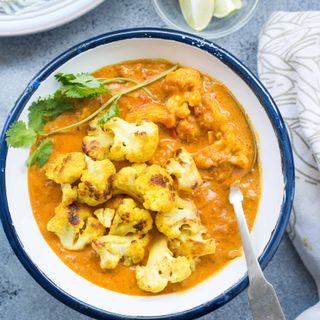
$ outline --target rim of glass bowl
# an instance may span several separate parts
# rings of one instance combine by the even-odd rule
[[[181,31],[191,33],[197,36],[205,38],[210,40],[220,38],[228,35],[240,29],[248,23],[249,21],[253,16],[257,8],[259,1],[260,0],[256,0],[250,10],[244,18],[234,25],[227,29],[217,32],[206,32],[205,30],[200,32],[191,29],[184,28],[174,22],[170,19],[168,17],[164,12],[159,4],[159,0],[153,0],[153,5],[157,13],[163,21],[165,23],[169,26]]]

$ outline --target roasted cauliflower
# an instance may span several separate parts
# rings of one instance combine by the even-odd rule
[[[86,163],[84,154],[80,152],[69,152],[71,153],[59,154],[48,166],[46,172],[46,176],[50,179],[54,181],[59,184],[69,184],[73,183],[80,178],[83,171],[86,167]]]
[[[84,137],[82,145],[82,149],[84,153],[90,157],[95,160],[103,160],[108,158],[109,152],[114,140],[114,135],[110,132],[106,133],[101,126],[97,124],[98,118],[95,118],[89,125],[87,131],[87,136]]]
[[[109,235],[113,235],[124,236],[131,234],[145,234],[152,229],[153,221],[150,212],[147,210],[139,208],[134,200],[130,198],[125,198],[115,212],[115,213],[110,229]]]
[[[75,202],[76,201],[78,196],[77,189],[76,187],[73,187],[69,184],[63,184],[61,185],[62,197],[62,204],[67,206]]]
[[[173,187],[173,181],[170,175],[166,171],[166,170],[158,165],[147,166],[146,164],[135,164],[131,166],[123,168],[114,176],[113,185],[115,193],[122,194],[120,193],[127,194],[142,202],[145,208],[155,211],[162,212],[166,212],[172,210],[175,204],[176,194]]]
[[[100,208],[94,211],[94,215],[98,218],[99,222],[106,228],[110,228],[115,214],[115,210],[110,208]]]
[[[159,142],[159,130],[156,124],[147,120],[141,120],[134,123],[129,123],[122,119],[117,117],[114,117],[104,124],[104,128],[107,134],[111,132],[114,136],[114,140],[107,158],[117,161],[126,160],[139,163],[148,161],[153,157]]]
[[[155,240],[151,247],[148,259],[146,266],[136,266],[136,275],[137,285],[143,290],[154,293],[157,293],[163,290],[169,282],[174,283],[181,282],[190,276],[192,272],[191,266],[189,260],[185,257],[181,256],[175,258],[167,245],[167,239],[162,236]]]
[[[183,199],[179,197],[177,199],[175,208],[168,212],[157,213],[155,223],[159,231],[168,237],[170,241],[170,247],[175,254],[187,256],[200,256],[215,253],[215,243],[214,239],[210,239],[204,240],[202,235],[206,232],[206,228],[202,225],[200,217],[195,206],[191,201]]]
[[[145,252],[145,248],[149,242],[149,235],[137,236],[127,236],[107,235],[96,239],[92,243],[92,247],[97,253],[100,257],[100,267],[103,269],[114,269],[122,259],[124,266],[128,266],[139,263],[144,257]]]
[[[165,167],[167,172],[171,175],[175,176],[177,178],[179,190],[190,192],[194,191],[202,182],[202,179],[192,157],[189,152],[182,147],[179,147],[175,153],[175,157],[168,160]]]
[[[85,205],[75,203],[68,205],[60,204],[55,210],[55,215],[50,220],[47,225],[47,230],[54,233],[58,236],[63,247],[69,250],[81,250],[94,239],[102,236],[106,229],[100,224],[98,220],[90,216],[91,213],[89,208]]]
[[[78,198],[80,202],[85,203],[91,206],[95,206],[101,204],[105,202],[111,198],[112,186],[112,176],[116,173],[116,169],[111,161],[107,159],[99,161],[94,161],[90,158],[86,156],[87,169],[82,172],[81,181],[78,186]]]

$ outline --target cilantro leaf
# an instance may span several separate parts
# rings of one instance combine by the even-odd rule
[[[29,156],[27,160],[27,166],[30,167],[34,164],[36,164],[40,167],[43,167],[46,162],[47,162],[49,157],[53,150],[53,145],[52,141],[48,138],[47,138],[41,142],[37,147]]]
[[[52,120],[67,110],[74,109],[73,105],[62,96],[60,91],[57,91],[56,93],[45,98],[40,97],[38,100],[33,102],[29,108],[29,113],[28,117],[29,119],[28,123],[29,127],[33,129],[35,132],[40,133],[45,125],[48,121]]]
[[[92,97],[106,92],[111,93],[109,89],[97,78],[93,77],[90,73],[70,74],[59,73],[54,76],[62,85],[61,91],[66,97],[73,98],[79,98]]]
[[[111,106],[104,115],[100,117],[97,123],[100,125],[102,125],[106,123],[109,120],[114,117],[118,116],[120,112],[119,109],[118,102],[116,99],[112,104]]]
[[[30,129],[31,128],[28,129],[24,121],[17,121],[13,123],[12,123],[6,133],[6,141],[8,146],[17,148],[18,147],[25,147],[30,145],[36,141],[37,134],[36,134],[34,130]]]

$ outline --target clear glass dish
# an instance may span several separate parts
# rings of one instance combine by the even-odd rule
[[[169,26],[179,30],[195,34],[204,38],[210,39],[214,39],[222,37],[232,33],[244,26],[252,17],[258,4],[259,0],[242,0],[242,8],[234,13],[222,18],[217,18],[213,17],[210,23],[206,29],[200,32],[193,30],[185,21],[180,8],[178,0],[153,0],[153,4],[155,9],[163,21]]]

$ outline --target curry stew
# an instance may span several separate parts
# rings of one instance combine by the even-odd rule
[[[54,150],[45,166],[41,168],[35,166],[29,167],[28,178],[30,199],[35,218],[42,234],[50,246],[66,265],[79,275],[98,285],[111,290],[132,295],[147,295],[157,293],[170,293],[188,289],[215,273],[236,257],[242,254],[241,243],[232,207],[228,202],[228,186],[250,167],[253,156],[253,139],[251,130],[236,100],[224,84],[191,68],[179,67],[164,78],[141,89],[122,96],[117,102],[120,114],[103,123],[100,115],[90,122],[52,136]],[[46,124],[45,130],[49,131],[75,122],[90,114],[110,98],[111,94],[134,85],[125,78],[141,82],[173,66],[168,61],[144,59],[124,62],[104,67],[92,73],[97,78],[120,78],[107,84],[111,92],[74,102],[77,109],[67,111]],[[244,196],[244,209],[250,230],[257,212],[260,195],[260,181],[259,162],[241,181],[241,186]]]

